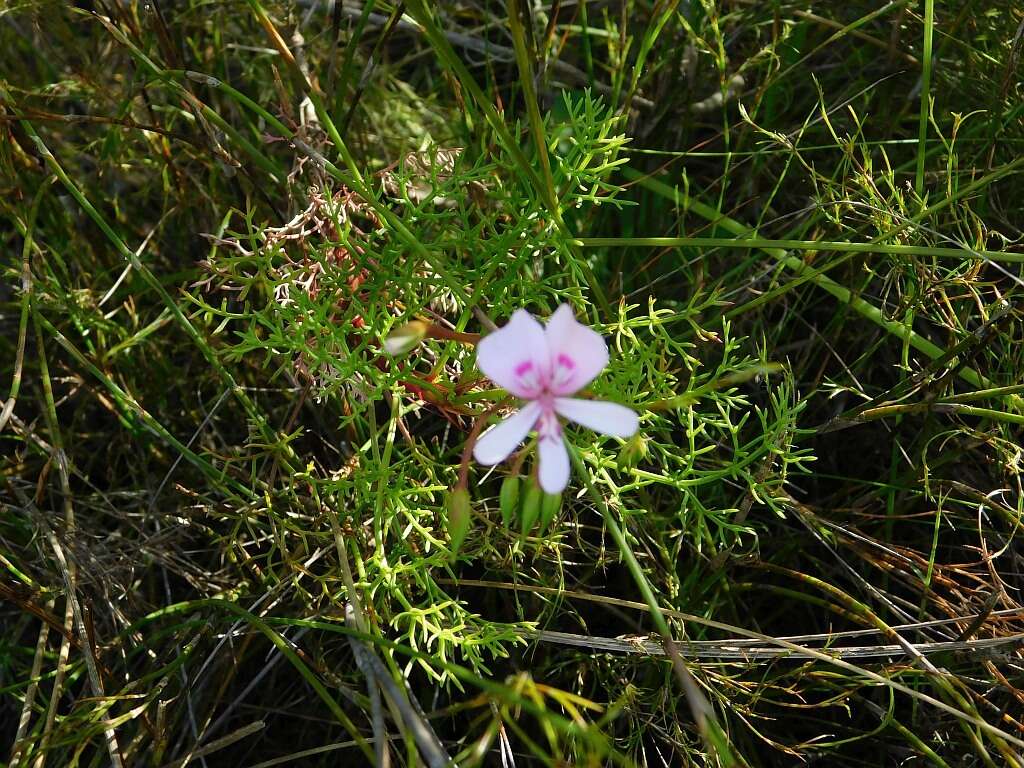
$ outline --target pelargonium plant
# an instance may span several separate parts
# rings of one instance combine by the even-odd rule
[[[556,494],[565,490],[570,474],[570,463],[561,419],[565,419],[607,435],[624,438],[632,436],[638,430],[638,416],[633,410],[617,403],[572,397],[598,376],[609,361],[608,347],[601,335],[576,320],[570,305],[562,304],[543,327],[527,310],[517,310],[506,325],[481,339],[477,346],[477,367],[493,381],[523,402],[519,408],[481,436],[474,447],[473,456],[482,465],[494,465],[508,457],[534,429],[538,438],[538,481],[545,493]]]

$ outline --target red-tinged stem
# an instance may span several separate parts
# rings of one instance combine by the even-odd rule
[[[480,341],[481,334],[459,332],[445,328],[437,324],[429,323],[426,337],[435,339],[456,341],[474,346]]]
[[[486,424],[489,417],[492,414],[508,402],[510,398],[505,398],[487,410],[475,419],[473,426],[466,440],[463,451],[459,471],[458,488],[468,488],[468,480],[469,464],[473,449],[481,431]]]

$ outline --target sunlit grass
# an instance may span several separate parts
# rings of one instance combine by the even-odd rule
[[[409,765],[781,765],[804,759],[833,764],[1021,765],[1020,580],[1015,543],[1021,515],[1022,323],[1020,35],[1015,4],[851,3],[807,9],[782,3],[593,3],[534,5],[249,3],[13,5],[0,12],[0,209],[6,282],[0,288],[0,474],[0,761],[9,766],[374,764]],[[611,359],[584,395],[625,404],[640,413],[640,433],[626,441],[571,426],[573,474],[560,499],[540,496],[530,446],[491,469],[470,461],[473,439],[508,399],[476,366],[474,344],[522,307],[544,319],[563,302],[607,340]]]

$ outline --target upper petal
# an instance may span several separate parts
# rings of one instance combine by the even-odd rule
[[[520,410],[495,425],[480,437],[474,447],[474,458],[481,464],[489,466],[500,462],[510,455],[525,438],[536,422],[541,411],[541,406],[535,402],[530,402]]]
[[[606,435],[627,438],[635,434],[639,425],[638,415],[631,409],[618,403],[574,398],[555,398],[554,405],[556,412],[567,419]]]
[[[561,493],[568,483],[570,473],[568,452],[561,434],[548,434],[540,439],[538,443],[538,478],[540,486],[546,493],[553,494]]]
[[[540,394],[549,372],[549,358],[544,329],[536,319],[526,310],[520,309],[514,313],[506,325],[482,338],[477,345],[477,367],[491,380],[514,395],[524,398],[533,398]]]
[[[608,348],[600,334],[576,320],[570,305],[562,304],[550,318],[545,329],[545,334],[550,358],[551,370],[549,390],[556,395],[568,395],[574,393],[592,381],[606,367],[609,357]]]

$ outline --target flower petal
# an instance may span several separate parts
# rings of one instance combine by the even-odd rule
[[[481,464],[489,466],[500,462],[510,455],[525,438],[535,424],[541,411],[540,403],[530,402],[520,410],[498,423],[480,437],[474,447],[474,458]]]
[[[606,435],[627,438],[635,434],[639,425],[638,415],[631,409],[618,403],[572,398],[555,398],[554,407],[558,414],[576,423]]]
[[[545,329],[545,335],[550,356],[551,376],[549,388],[552,393],[558,395],[570,395],[581,389],[593,380],[607,365],[609,357],[607,345],[601,335],[576,320],[570,305],[562,304],[549,319]]]
[[[568,452],[561,434],[549,434],[541,438],[538,443],[538,477],[540,486],[546,493],[553,494],[561,493],[568,483],[570,473]]]
[[[477,367],[491,380],[514,395],[523,398],[533,398],[540,394],[549,372],[549,358],[543,326],[526,310],[520,309],[514,313],[506,325],[482,338],[477,345]]]

